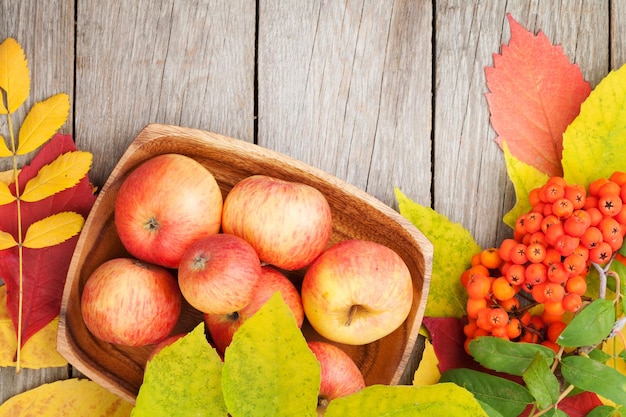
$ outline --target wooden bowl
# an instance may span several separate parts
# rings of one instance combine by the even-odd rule
[[[386,337],[370,344],[359,346],[340,345],[354,360],[362,372],[367,384],[398,384],[413,351],[425,309],[432,264],[432,245],[412,224],[389,207],[361,190],[326,173],[285,155],[239,140],[204,131],[178,127],[152,124],[139,133],[122,157],[103,187],[85,224],[70,264],[61,307],[58,336],[58,351],[75,367],[86,376],[130,402],[134,402],[142,381],[145,363],[152,347],[133,348],[106,343],[95,338],[87,329],[82,319],[80,299],[86,281],[94,270],[105,261],[116,257],[129,256],[117,236],[114,221],[114,203],[119,187],[129,172],[143,161],[160,154],[177,153],[194,158],[212,172],[225,196],[237,181],[254,174],[263,174],[312,185],[323,193],[331,206],[333,218],[333,231],[330,243],[355,238],[379,242],[395,250],[403,259],[410,269],[414,286],[414,302],[409,315],[401,327]],[[174,333],[191,330],[202,321],[202,314],[186,304]],[[302,329],[308,340],[321,339],[306,322]],[[296,273],[293,279],[302,278]]]

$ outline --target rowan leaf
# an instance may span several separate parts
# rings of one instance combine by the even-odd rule
[[[92,417],[96,416],[119,417],[128,417],[132,409],[132,405],[94,382],[87,379],[74,379],[62,380],[40,386],[12,397],[0,406],[0,415],[16,417],[40,416],[45,417]]]
[[[92,154],[88,152],[78,151],[65,153],[61,155],[51,163],[44,166],[40,169],[36,176],[27,182],[21,197],[22,201],[33,202],[38,201],[53,195],[59,192],[74,186],[87,174],[91,166],[92,160]]]
[[[9,249],[18,245],[18,243],[13,236],[9,233],[0,230],[0,250],[2,250]]]
[[[0,44],[0,87],[6,94],[6,105],[0,99],[0,114],[13,113],[23,104],[30,94],[30,79],[28,65],[25,57],[24,52],[18,42],[12,38],[8,38]]]
[[[476,243],[470,233],[459,224],[452,222],[443,215],[428,207],[424,207],[411,200],[396,187],[395,193],[400,213],[419,229],[432,243],[435,249],[433,260],[431,280],[427,304],[425,310],[425,315],[431,317],[454,317],[459,318],[465,315],[467,293],[460,280],[463,271],[470,266],[472,256],[481,250],[480,246]]]
[[[581,104],[589,94],[591,90],[589,83],[584,80],[578,65],[571,63],[560,46],[553,46],[543,32],[539,31],[536,36],[524,28],[509,15],[507,15],[511,32],[510,44],[502,46],[501,54],[494,54],[494,65],[485,69],[486,80],[489,91],[486,96],[491,114],[490,122],[498,135],[496,141],[502,146],[502,140],[507,140],[512,156],[550,176],[562,175],[561,161],[563,132],[579,113]]]
[[[222,389],[228,412],[234,416],[262,417],[269,416],[316,416],[321,373],[319,363],[311,351],[290,310],[278,291],[251,317],[244,322],[234,335],[231,343],[225,351],[224,366],[222,376]]]
[[[187,416],[199,416],[215,417],[227,415],[221,388],[222,361],[215,349],[211,347],[206,338],[202,322],[192,331],[157,353],[147,364],[143,383],[140,388],[137,398],[135,407],[132,412],[132,417],[167,417],[176,415]]]
[[[509,227],[514,228],[517,218],[524,213],[527,213],[531,208],[528,198],[531,190],[544,184],[548,180],[549,176],[543,173],[532,166],[520,161],[511,154],[505,140],[502,144],[508,176],[513,184],[516,197],[516,204],[511,210],[504,215],[503,220]]]
[[[369,386],[354,394],[339,398],[330,402],[324,416],[329,417],[343,417],[347,416],[374,417],[383,416],[394,417],[465,416],[487,417],[487,415],[473,395],[465,389],[453,383],[442,383],[429,386],[375,385]]]
[[[23,282],[22,295],[23,299],[22,312],[22,346],[36,333],[44,327],[59,314],[62,295],[71,257],[79,237],[75,236],[63,243],[54,246],[37,249],[23,248]],[[52,214],[68,211],[75,212],[86,218],[96,198],[87,175],[77,185],[45,199],[33,203],[21,202],[22,222],[25,230],[32,224]],[[7,308],[17,334],[20,310],[19,263],[17,246],[4,251],[0,257],[0,275],[7,285]],[[77,150],[71,136],[57,134],[39,150],[29,165],[24,166],[17,178],[21,190],[28,181],[36,176],[40,168],[52,162],[61,154]],[[17,203],[13,203],[0,206],[0,230],[9,233],[17,240]],[[10,184],[10,189],[14,193],[16,184]]]
[[[66,94],[57,94],[41,102],[35,104],[25,118],[21,126],[18,138],[18,148],[16,152],[19,155],[23,155],[33,151],[38,148],[51,138],[54,133],[64,124],[67,119],[70,107],[69,98]]]
[[[0,205],[8,204],[15,201],[16,197],[12,194],[9,188],[4,182],[0,182]]]
[[[626,64],[619,69],[612,71],[598,84],[582,105],[579,116],[572,122],[563,135],[563,166],[565,179],[570,183],[587,185],[594,180],[601,177],[608,177],[616,170],[626,171],[626,161],[624,157],[626,153]]]
[[[79,214],[72,212],[62,212],[47,217],[30,225],[27,230],[23,243],[24,247],[36,249],[52,246],[62,243],[75,236],[79,233],[84,223],[84,218]]]
[[[5,139],[0,134],[0,157],[8,157],[13,156],[13,153],[10,151],[5,142]]]
[[[56,337],[58,330],[58,318],[57,316],[25,343],[21,353],[21,364],[22,368],[38,369],[45,368],[67,366],[67,361],[56,351]],[[6,295],[6,286],[0,285],[0,367],[16,366],[15,355],[17,342],[15,329],[12,323],[6,307],[7,296]]]
[[[0,171],[0,183],[2,183],[8,186],[15,182],[15,171],[12,169],[4,171]],[[18,168],[17,172],[18,176],[20,171]]]

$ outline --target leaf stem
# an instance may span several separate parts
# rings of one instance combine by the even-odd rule
[[[21,356],[22,334],[23,308],[23,266],[22,225],[21,206],[20,191],[18,179],[18,172],[17,147],[11,115],[11,113],[7,113],[7,118],[13,156],[13,169],[17,210],[17,229],[18,269],[19,282],[18,305],[18,323],[16,331],[17,335],[16,369],[16,373],[21,373]]]

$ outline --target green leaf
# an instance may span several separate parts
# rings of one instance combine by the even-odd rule
[[[28,202],[36,202],[76,185],[88,172],[91,166],[92,160],[92,154],[88,152],[78,151],[72,151],[61,155],[49,164],[42,166],[36,176],[28,181],[21,196],[22,200]]]
[[[556,341],[560,346],[569,347],[592,346],[601,342],[607,337],[613,328],[615,321],[615,313],[612,301],[605,299],[597,299],[582,309],[565,328],[559,336]]]
[[[526,386],[535,399],[537,404],[540,409],[544,409],[556,403],[559,397],[559,382],[546,363],[545,358],[539,353],[537,353],[531,364],[522,376]]]
[[[609,406],[605,405],[601,405],[596,407],[590,411],[587,415],[587,417],[618,417],[622,414],[614,407]]]
[[[465,314],[467,294],[461,283],[460,278],[464,270],[470,266],[472,256],[481,250],[480,246],[476,243],[470,233],[459,224],[451,221],[431,208],[422,206],[412,201],[396,187],[395,192],[399,207],[399,212],[420,230],[432,243],[434,247],[434,252],[431,279],[427,304],[425,310],[425,316],[432,317],[453,317],[462,318]]]
[[[446,371],[442,376],[439,382],[453,382],[462,387],[466,388],[475,396],[477,400],[488,404],[504,417],[515,417],[519,416],[528,404],[532,403],[534,399],[528,390],[522,386],[512,381],[496,376],[473,370],[460,368]]]
[[[203,322],[188,334],[170,345],[165,347],[148,362],[143,381],[138,394],[135,407],[132,412],[132,417],[167,417],[176,415],[185,416],[204,416],[211,417],[227,416],[226,406],[223,399],[221,387],[221,376],[223,364],[215,349],[210,346],[206,339]]]
[[[547,182],[549,176],[530,165],[524,163],[513,156],[510,152],[506,141],[503,141],[503,149],[508,176],[514,187],[516,198],[516,204],[511,210],[504,215],[503,222],[513,229],[519,216],[530,211],[531,207],[528,198],[531,190],[541,186]]]
[[[70,107],[69,98],[66,94],[58,94],[35,104],[25,118],[20,128],[18,139],[19,143],[16,153],[19,155],[23,155],[33,151],[46,142],[65,122],[68,116]]]
[[[486,403],[481,401],[478,401],[478,402],[489,417],[502,417],[502,414],[493,408],[493,407]]]
[[[562,359],[561,364],[561,372],[566,381],[582,390],[593,392],[610,400],[618,404],[626,405],[626,376],[614,369],[610,367],[583,356],[569,356]]]
[[[473,339],[468,346],[474,359],[482,365],[490,369],[500,372],[504,372],[512,375],[521,376],[535,359],[536,355],[540,355],[548,367],[552,363],[555,355],[553,350],[539,344],[523,343],[516,343],[496,337],[488,336]]]
[[[222,381],[222,388],[228,411],[233,416],[261,417],[274,416],[316,416],[321,372],[319,363],[311,351],[289,308],[277,291],[259,311],[243,323],[235,334],[231,343],[226,350]]]
[[[354,394],[336,399],[330,402],[324,417],[341,417],[352,416],[367,417],[392,416],[403,417],[460,416],[487,416],[473,395],[466,390],[452,383],[444,383],[428,386],[404,386],[372,385]]]
[[[624,159],[626,152],[626,65],[619,69],[611,72],[598,84],[581,106],[580,114],[568,127],[563,136],[563,145],[562,162],[564,173],[564,177],[568,183],[588,185],[592,181],[601,177],[608,177],[616,170],[626,171],[626,163]]]

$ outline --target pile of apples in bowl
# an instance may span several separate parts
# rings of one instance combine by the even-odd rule
[[[412,355],[424,311],[432,260],[432,245],[418,230],[385,204],[334,177],[291,158],[245,142],[203,131],[163,125],[149,125],[136,137],[105,184],[84,227],[70,265],[59,322],[58,350],[80,372],[133,403],[142,382],[146,361],[160,343],[181,335],[204,321],[209,340],[222,355],[240,324],[261,307],[274,292],[280,292],[315,354],[321,345],[345,355],[362,378],[362,384],[398,384]]]

